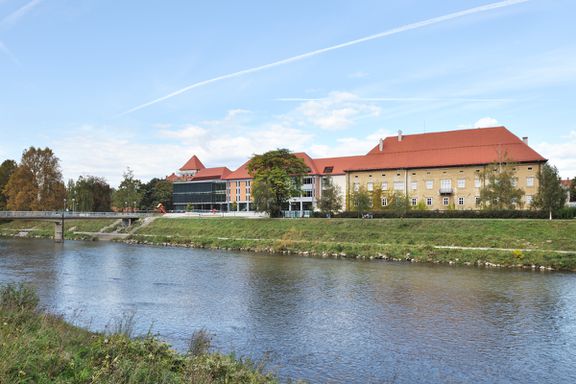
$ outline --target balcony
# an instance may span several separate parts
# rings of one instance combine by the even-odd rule
[[[447,187],[445,188],[440,188],[439,190],[439,194],[442,195],[452,195],[453,193],[453,189],[451,187]]]

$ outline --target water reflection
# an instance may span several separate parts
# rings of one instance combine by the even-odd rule
[[[255,254],[225,253],[199,250],[128,246],[122,244],[69,242],[61,246],[48,241],[0,241],[0,281],[31,281],[38,287],[43,304],[97,330],[103,330],[112,319],[128,311],[136,311],[136,332],[145,332],[151,327],[183,351],[192,332],[203,327],[216,335],[215,340],[217,348],[257,357],[269,352],[282,375],[305,378],[313,382],[469,382],[482,383],[505,382],[540,383],[576,382],[576,274],[540,273],[321,259]]]

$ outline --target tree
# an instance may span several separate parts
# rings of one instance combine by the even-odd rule
[[[364,186],[360,186],[358,189],[353,192],[350,196],[350,201],[352,206],[358,213],[359,217],[362,217],[367,210],[372,206],[372,199],[369,193]]]
[[[59,164],[59,160],[50,148],[41,149],[39,148],[31,147],[24,151],[19,165],[8,181],[4,189],[7,199],[7,208],[11,210],[53,210],[62,209],[66,193]]]
[[[105,179],[103,178],[92,176],[80,176],[75,184],[71,179],[68,186],[68,204],[78,211],[93,212],[103,212],[110,211],[112,203],[112,189]]]
[[[172,198],[173,184],[164,179],[154,178],[147,183],[143,185],[143,196],[140,205],[143,209],[154,210],[160,202],[167,208],[167,209],[172,206]]]
[[[272,217],[282,217],[282,206],[292,197],[299,196],[301,192],[302,176],[309,172],[309,168],[307,167],[302,159],[298,158],[287,149],[277,149],[260,155],[256,155],[252,157],[248,164],[248,171],[253,178],[252,189],[252,193],[257,211],[266,212]]]
[[[139,206],[143,195],[142,183],[139,179],[135,179],[133,172],[129,167],[123,174],[123,179],[120,184],[118,189],[113,192],[113,199],[112,197],[113,206],[118,210],[123,210],[135,208]]]
[[[524,194],[523,190],[515,186],[516,183],[514,166],[506,160],[489,164],[479,176],[484,180],[484,184],[480,191],[480,200],[483,207],[500,210],[507,209],[514,209],[522,204],[521,200]]]
[[[572,202],[576,202],[576,177],[575,177],[571,180],[571,184],[569,189],[570,201]]]
[[[17,168],[17,163],[13,160],[5,160],[0,166],[0,210],[5,210],[7,203],[7,197],[4,193],[4,188],[8,182],[9,178],[10,178]]]
[[[326,177],[324,180],[324,184],[318,206],[320,210],[323,214],[330,215],[334,214],[342,209],[342,201],[341,190],[339,186],[333,183],[331,177]]]
[[[532,204],[535,208],[544,210],[549,212],[549,219],[552,220],[552,214],[564,206],[566,198],[566,194],[560,183],[560,178],[556,167],[544,163],[538,176],[539,183],[538,192],[534,197]]]

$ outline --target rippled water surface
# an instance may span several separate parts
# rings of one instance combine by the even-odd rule
[[[0,282],[27,281],[37,286],[43,304],[81,325],[100,331],[124,313],[135,312],[136,334],[152,329],[182,351],[193,331],[203,327],[213,334],[217,349],[259,358],[268,353],[271,367],[285,377],[301,378],[320,383],[576,383],[576,274],[507,271],[308,258],[286,256],[133,246],[110,243],[67,242],[61,246],[50,241],[0,240]]]

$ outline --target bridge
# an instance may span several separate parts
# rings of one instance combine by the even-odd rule
[[[98,212],[52,211],[0,211],[0,220],[23,220],[46,221],[54,222],[55,226],[55,231],[54,240],[57,242],[64,242],[64,228],[65,220],[85,220],[108,219],[121,219],[124,226],[130,226],[135,221],[142,218],[158,215],[157,213],[143,212]]]

